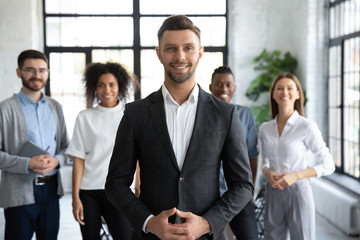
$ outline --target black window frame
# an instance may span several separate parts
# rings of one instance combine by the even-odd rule
[[[49,59],[50,53],[62,53],[83,52],[86,56],[86,65],[90,63],[92,58],[92,50],[98,49],[105,50],[111,49],[116,50],[120,50],[129,49],[133,50],[134,54],[133,72],[141,83],[141,51],[148,49],[155,49],[151,46],[141,46],[140,39],[140,19],[143,17],[167,17],[172,15],[156,14],[140,14],[140,0],[133,0],[133,13],[131,14],[57,14],[52,14],[46,13],[46,0],[42,0],[43,4],[43,20],[44,42],[44,52]],[[46,31],[46,17],[132,17],[134,21],[134,30],[133,34],[134,45],[131,47],[123,47],[119,46],[115,47],[104,47],[100,46],[82,47],[75,47],[47,46]],[[225,46],[205,46],[205,52],[221,52],[223,55],[223,65],[227,65],[228,61],[228,0],[225,1],[226,6],[226,10],[225,14],[186,14],[187,17],[225,17],[226,22],[225,31]],[[51,95],[50,87],[51,83],[51,75],[45,88],[45,94],[49,96]],[[141,90],[135,93],[135,99],[140,99]]]

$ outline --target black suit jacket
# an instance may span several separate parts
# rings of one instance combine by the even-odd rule
[[[157,239],[154,235],[143,233],[142,227],[147,217],[151,214],[157,215],[162,211],[177,207],[183,211],[188,211],[206,218],[210,225],[213,234],[201,238],[225,239],[224,228],[229,221],[251,200],[253,188],[246,144],[236,107],[214,97],[204,91],[199,86],[199,96],[194,128],[182,169],[181,171],[178,166],[168,132],[165,114],[164,102],[161,89],[145,98],[126,105],[123,117],[119,126],[110,165],[105,188],[108,196],[115,206],[125,214],[135,232],[141,239]],[[139,159],[141,184],[141,192],[138,200],[129,187],[133,180],[137,160]],[[228,190],[220,199],[219,188],[219,169],[221,160],[223,160],[224,173],[228,186]],[[174,218],[169,218],[172,223]]]

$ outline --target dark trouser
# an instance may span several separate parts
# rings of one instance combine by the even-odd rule
[[[12,207],[4,209],[5,221],[5,240],[31,240],[34,232],[36,233],[36,240],[53,240],[57,239],[59,227],[59,218],[60,214],[59,207],[59,198],[57,195],[57,180],[55,179],[42,185],[34,185],[35,204],[25,205],[16,207]]]
[[[100,239],[101,219],[101,215],[104,218],[109,230],[111,235],[114,240],[127,240],[131,238],[131,234],[132,230],[129,223],[122,213],[117,210],[108,199],[105,194],[105,190],[80,190],[80,198],[82,202],[84,210],[84,226],[80,225],[82,235],[84,240],[95,239]]]
[[[257,224],[255,217],[255,213],[252,201],[250,201],[239,214],[234,217],[230,223],[230,226],[237,240],[256,240],[258,239],[258,235]]]

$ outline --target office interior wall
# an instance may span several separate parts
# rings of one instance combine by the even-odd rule
[[[15,0],[17,1],[0,0],[0,79],[0,101],[1,101],[11,96],[19,91],[22,85],[20,79],[16,76],[17,58],[20,52],[26,49],[35,49],[43,51],[43,35],[42,12],[42,0]]]

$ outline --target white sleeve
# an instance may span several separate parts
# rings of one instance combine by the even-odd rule
[[[80,113],[77,118],[75,124],[72,138],[65,153],[71,157],[75,157],[83,159],[85,159],[86,154],[85,143],[84,138],[85,140],[84,131],[81,129],[84,129],[83,122],[82,124],[81,117],[81,113]]]
[[[270,168],[270,163],[268,158],[265,153],[264,146],[264,142],[263,144],[264,138],[264,133],[265,135],[262,125],[259,129],[258,145],[259,147],[259,155],[261,159],[262,171],[265,168]]]
[[[313,167],[317,173],[317,177],[326,176],[324,175],[329,175],[334,172],[335,168],[335,165],[332,157],[324,141],[323,140],[321,133],[315,122],[311,122],[311,123],[308,128],[306,136],[306,144],[309,149],[315,154],[315,159],[316,163]]]

